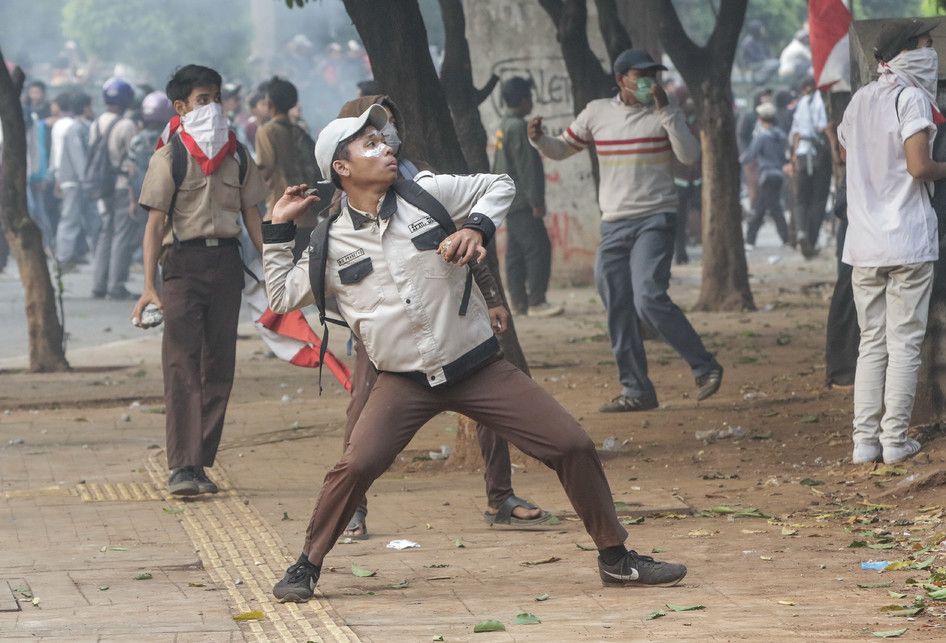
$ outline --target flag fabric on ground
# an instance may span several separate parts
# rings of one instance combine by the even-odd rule
[[[810,44],[815,81],[819,89],[834,91],[850,91],[850,57],[848,32],[852,21],[852,16],[846,3],[842,0],[809,0],[809,22]]]

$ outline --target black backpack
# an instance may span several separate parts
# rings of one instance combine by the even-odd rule
[[[315,147],[315,142],[309,134],[300,126],[285,119],[279,119],[274,121],[289,130],[294,150],[295,162],[285,169],[286,175],[285,177],[288,185],[297,185],[302,184],[313,185],[323,179],[316,162],[314,153]]]
[[[88,152],[87,160],[82,183],[86,196],[92,200],[107,199],[114,194],[116,181],[119,174],[119,169],[111,163],[108,144],[114,128],[123,117],[117,115],[102,134],[100,131],[98,119],[93,126],[95,132],[100,132]]]
[[[334,324],[346,328],[350,327],[344,320],[327,317],[325,309],[325,279],[326,275],[330,225],[340,216],[341,212],[320,221],[311,234],[309,248],[309,280],[319,315],[319,321],[323,328],[320,350],[319,391],[322,392],[322,366],[327,349],[329,333],[327,324]],[[394,183],[393,188],[396,194],[434,219],[448,236],[457,231],[456,225],[443,205],[433,196],[414,181],[401,178]],[[468,265],[467,275],[459,311],[460,316],[466,315],[472,290],[473,276]]]

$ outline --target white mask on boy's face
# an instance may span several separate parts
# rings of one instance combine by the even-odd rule
[[[190,135],[208,158],[213,159],[227,144],[229,140],[229,124],[221,104],[215,102],[197,108],[183,116],[181,120],[184,131]]]

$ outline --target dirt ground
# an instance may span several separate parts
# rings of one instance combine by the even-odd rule
[[[937,428],[923,428],[924,452],[913,461],[896,467],[850,465],[851,392],[827,391],[823,385],[824,322],[833,279],[833,257],[806,262],[787,250],[757,251],[750,257],[757,312],[689,315],[727,372],[721,392],[704,403],[695,403],[693,378],[670,347],[651,340],[646,347],[662,407],[650,413],[605,415],[595,409],[619,392],[600,305],[592,288],[553,291],[550,298],[567,306],[567,315],[551,320],[517,319],[521,339],[535,378],[580,420],[601,449],[614,497],[630,533],[629,546],[643,553],[687,563],[690,571],[681,587],[657,589],[602,589],[591,545],[552,473],[531,460],[515,467],[515,490],[555,513],[558,523],[535,531],[488,527],[482,518],[486,498],[480,472],[457,470],[426,455],[454,442],[458,418],[440,415],[419,433],[395,466],[370,490],[369,541],[340,545],[329,555],[320,585],[326,602],[359,639],[382,641],[619,640],[862,640],[905,627],[901,640],[946,640],[946,604],[927,595],[946,582],[945,441]],[[219,462],[235,489],[293,553],[297,551],[323,475],[340,453],[346,395],[333,383],[319,399],[313,374],[266,357],[259,340],[249,334],[240,344],[238,376]],[[6,371],[0,379],[0,407],[11,410],[0,422],[2,445],[15,436],[9,427],[39,412],[63,439],[78,431],[96,448],[123,440],[129,464],[145,460],[164,439],[157,337],[150,338],[73,358],[82,368],[70,375],[42,376]],[[699,267],[675,268],[671,295],[685,308],[696,300]],[[475,624],[492,618],[503,623],[506,632],[473,634]],[[396,552],[384,546],[396,537],[416,541],[421,548]],[[890,571],[861,570],[864,560],[895,563]],[[535,614],[541,624],[516,624],[519,613]],[[712,429],[732,435],[714,440],[695,436]],[[352,575],[352,564],[376,572],[371,578]],[[83,478],[99,475],[93,466]]]

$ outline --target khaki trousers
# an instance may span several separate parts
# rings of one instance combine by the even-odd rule
[[[186,466],[209,467],[213,465],[220,440],[234,375],[238,319],[244,282],[238,246],[197,247],[189,246],[171,247],[166,250],[162,266],[162,301],[164,316],[162,355],[166,409],[166,432],[168,465],[170,469]]]
[[[319,565],[341,535],[373,481],[385,472],[423,424],[441,411],[453,411],[467,415],[555,471],[576,512],[599,549],[623,544],[628,535],[616,516],[611,492],[593,442],[573,417],[533,380],[507,361],[499,360],[482,368],[462,381],[448,386],[427,388],[403,376],[382,372],[378,377],[350,437],[343,457],[326,476],[307,530],[304,551],[312,563]]]
[[[505,440],[477,423],[476,430],[478,440],[485,464],[484,475],[488,504],[497,509],[513,492],[511,480],[511,463],[508,444]],[[347,450],[353,429],[361,414],[379,374],[370,361],[361,342],[355,342],[355,362],[352,374],[352,395],[347,411],[347,419],[343,450]],[[367,515],[367,498],[363,497],[356,508]]]

